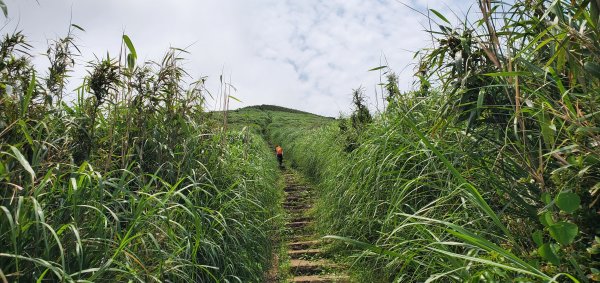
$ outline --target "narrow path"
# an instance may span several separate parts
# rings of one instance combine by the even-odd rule
[[[314,195],[311,188],[300,181],[294,173],[288,170],[283,170],[286,186],[284,207],[289,217],[286,229],[288,242],[287,247],[287,253],[290,259],[290,272],[292,276],[290,282],[303,283],[332,282],[350,282],[347,276],[343,275],[342,268],[325,259],[321,249],[321,240],[316,234],[313,229],[313,219],[308,213],[314,202]]]

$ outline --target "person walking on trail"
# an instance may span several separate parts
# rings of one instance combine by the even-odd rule
[[[276,144],[276,149],[275,147],[278,163],[279,161],[279,166],[282,167],[283,157],[283,150],[281,146],[277,145]]]

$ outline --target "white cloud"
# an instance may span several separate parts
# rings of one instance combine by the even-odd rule
[[[93,54],[104,56],[108,50],[114,55],[118,53],[123,31],[131,37],[142,59],[159,59],[169,46],[182,47],[190,46],[187,67],[192,75],[209,75],[209,86],[215,93],[218,89],[218,78],[224,67],[226,78],[230,75],[238,91],[235,95],[244,103],[231,102],[234,107],[259,104],[275,104],[332,116],[349,111],[351,89],[364,86],[374,105],[373,88],[380,81],[378,72],[366,72],[370,68],[378,66],[384,53],[391,68],[397,71],[406,70],[400,74],[400,88],[409,89],[412,81],[413,68],[405,66],[411,63],[413,54],[405,50],[415,50],[428,44],[429,37],[423,30],[424,18],[397,1],[385,0],[313,0],[309,1],[287,0],[262,0],[250,1],[234,0],[214,1],[174,0],[170,1],[146,0],[40,0],[38,5],[35,0],[5,0],[9,9],[9,25],[2,31],[9,32],[17,27],[25,32],[40,54],[46,47],[46,40],[65,35],[72,12],[72,22],[86,29],[86,33],[78,33],[84,61],[93,60]],[[441,11],[448,11],[447,6],[439,1],[414,0],[409,4],[423,11],[429,5]],[[469,6],[455,0],[454,9]],[[83,76],[83,70],[79,69],[74,76]],[[41,56],[36,62],[45,61]]]

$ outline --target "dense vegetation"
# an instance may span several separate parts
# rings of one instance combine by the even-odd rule
[[[73,38],[81,29],[74,25],[67,36],[51,42],[46,55],[51,66],[42,74],[35,71],[26,38],[20,33],[6,35],[0,42],[0,268],[0,280],[5,282],[80,281],[261,282],[273,251],[272,237],[281,232],[281,191],[278,185],[278,169],[267,142],[283,144],[286,161],[300,169],[318,185],[319,201],[315,211],[319,232],[334,240],[330,248],[348,262],[359,282],[600,282],[600,153],[599,149],[600,45],[600,0],[517,0],[511,3],[478,0],[479,18],[463,17],[455,25],[437,10],[429,10],[434,46],[417,52],[417,91],[399,92],[396,76],[387,65],[375,69],[383,72],[386,110],[370,114],[361,88],[351,92],[355,110],[346,118],[332,119],[278,106],[261,105],[233,111],[205,112],[205,78],[195,81],[180,67],[183,50],[171,49],[162,60],[139,64],[134,46],[128,36],[123,36],[123,53],[88,63],[88,75],[72,95],[66,89],[78,50]]]
[[[260,282],[269,265],[271,250],[270,233],[281,227],[278,209],[281,196],[277,183],[276,165],[263,139],[253,132],[235,130],[225,133],[221,124],[203,109],[205,78],[189,83],[189,77],[180,66],[182,50],[171,49],[162,60],[136,65],[137,54],[129,37],[122,37],[126,53],[116,58],[108,57],[89,64],[88,75],[77,90],[75,102],[65,102],[67,80],[78,52],[72,36],[81,28],[74,26],[68,35],[51,43],[47,55],[51,65],[43,77],[36,72],[27,51],[30,47],[21,33],[6,35],[0,42],[0,248],[0,281],[5,282],[92,282]]]
[[[386,110],[373,117],[367,112],[361,89],[353,91],[355,110],[351,116],[334,124],[310,130],[281,127],[271,131],[274,142],[283,144],[294,163],[319,185],[321,198],[317,210],[321,233],[337,240],[333,249],[344,252],[361,282],[412,282],[435,281],[482,282],[535,281],[584,282],[600,280],[600,157],[599,144],[600,50],[600,1],[534,1],[518,0],[513,3],[479,0],[480,19],[465,18],[455,26],[439,11],[431,10],[432,34],[436,41],[435,47],[419,51],[415,57],[421,59],[416,73],[419,90],[407,93],[398,92],[397,77],[386,67],[387,82],[383,87],[388,104]],[[344,251],[348,244],[352,251]]]
[[[292,129],[304,131],[320,128],[336,120],[329,117],[325,117],[293,109],[271,105],[261,105],[259,106],[251,106],[227,112],[228,121],[233,128],[245,130],[248,129],[252,132],[262,135],[265,140],[272,141],[270,137],[272,132],[280,130]],[[218,113],[217,116],[223,115]]]

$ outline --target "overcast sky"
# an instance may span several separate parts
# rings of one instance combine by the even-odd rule
[[[474,1],[407,0],[402,2],[394,0],[165,0],[37,0],[5,0],[10,13],[2,33],[23,30],[38,55],[45,52],[48,39],[66,36],[70,21],[84,28],[86,32],[77,32],[77,42],[82,52],[81,62],[91,61],[95,55],[104,56],[107,51],[116,56],[119,51],[122,33],[129,35],[135,46],[140,60],[159,60],[171,45],[189,50],[185,67],[194,77],[209,76],[208,88],[218,93],[219,76],[222,72],[231,79],[238,91],[234,94],[242,103],[232,101],[233,108],[259,104],[274,104],[335,117],[341,112],[349,113],[350,107],[350,94],[353,88],[365,87],[372,108],[376,105],[374,91],[379,79],[379,72],[367,72],[371,68],[379,66],[384,55],[388,65],[400,75],[400,88],[406,90],[411,89],[413,80],[413,51],[431,45],[430,39],[423,30],[427,21],[424,17],[406,7],[402,3],[424,12],[430,7],[450,15],[447,11],[451,8],[457,12],[466,11]],[[79,83],[85,72],[79,69],[71,80],[73,85]],[[46,59],[39,55],[36,63],[42,67]]]

